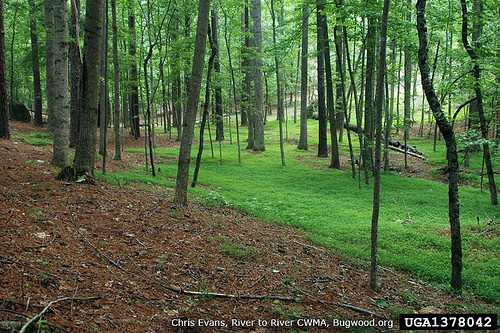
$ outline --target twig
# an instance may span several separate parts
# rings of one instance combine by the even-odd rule
[[[14,314],[20,316],[20,317],[29,318],[29,316],[23,313],[19,312],[13,310],[5,309],[0,308],[0,312],[4,312]],[[50,323],[46,323],[47,325],[48,326],[53,328],[64,332],[68,332],[67,330],[61,327]],[[19,326],[22,325],[23,321],[22,323],[21,321]]]
[[[71,210],[70,211],[70,216],[77,233],[78,233],[80,237],[82,237],[87,244],[95,250],[100,257],[105,259],[110,263],[119,269],[127,273],[131,274],[133,273],[124,268],[104,254],[86,238],[83,234],[79,229],[78,225],[76,223],[75,219]]]
[[[43,314],[48,311],[51,306],[59,302],[70,300],[93,300],[102,298],[99,295],[98,297],[82,298],[65,297],[52,301],[49,302],[42,311],[31,319],[23,326],[19,332],[20,333],[25,333],[29,326],[35,322],[39,319],[40,319]]]
[[[353,310],[357,312],[368,314],[375,317],[382,318],[386,318],[386,317],[368,310],[363,309],[349,304],[343,303],[332,303],[335,305]]]
[[[325,250],[311,245],[306,244],[296,241],[293,242],[300,245],[301,245],[305,247],[311,248],[321,252],[325,252]]]
[[[263,274],[262,275],[262,276],[248,288],[247,287],[247,291],[249,289],[251,289],[256,285],[265,277],[266,273],[265,273]]]
[[[136,241],[141,245],[147,250],[148,249],[150,249],[150,247],[148,247],[143,243],[136,237],[135,236]]]
[[[166,289],[180,294],[191,295],[204,296],[218,298],[246,299],[261,300],[261,299],[276,300],[286,301],[293,302],[297,302],[297,298],[285,297],[281,296],[263,295],[237,295],[218,293],[212,293],[193,291],[186,290],[168,285],[156,280],[157,279],[152,279],[151,282],[158,286]],[[151,276],[148,276],[129,256],[129,258],[142,274],[151,279]],[[132,275],[137,276],[133,272]]]
[[[67,281],[68,280],[57,275],[50,273],[46,271],[33,266],[29,264],[18,261],[13,261],[10,259],[0,259],[0,263],[11,264],[11,265],[18,264],[41,272],[48,276],[50,276],[58,279]]]

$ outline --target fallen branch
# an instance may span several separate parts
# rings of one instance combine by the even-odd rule
[[[382,318],[386,318],[386,317],[368,310],[366,310],[362,308],[356,307],[349,304],[343,303],[332,303],[335,305],[353,310],[357,312],[358,312],[370,315],[375,317]]]
[[[70,216],[76,231],[79,235],[79,236],[83,238],[86,243],[95,250],[100,257],[105,259],[110,263],[119,269],[127,273],[132,274],[134,274],[133,273],[127,270],[114,261],[104,254],[86,238],[83,234],[79,229],[78,225],[76,223],[75,219],[71,210],[70,211]]]
[[[409,155],[423,159],[426,159],[427,155],[423,152],[416,148],[417,147],[406,145],[398,141],[391,139],[389,141],[389,148],[400,153],[405,153],[406,149]],[[352,131],[356,133],[360,130],[357,125],[349,123],[345,123],[343,128],[345,128]],[[361,127],[361,131],[363,132],[364,131],[363,127]]]
[[[163,283],[153,278],[152,282],[156,285],[163,288],[180,294],[202,296],[220,298],[248,299],[259,300],[264,299],[273,300],[277,300],[293,302],[297,302],[298,300],[294,298],[280,296],[262,295],[237,295],[218,293],[202,292],[185,290],[181,288],[174,287]],[[133,260],[130,256],[129,258],[139,271],[146,277],[150,279],[151,277],[144,272]],[[132,275],[137,276],[133,272]]]
[[[23,326],[19,332],[20,333],[25,333],[26,331],[29,327],[31,325],[42,317],[43,314],[48,311],[51,306],[59,302],[61,302],[69,300],[92,300],[101,299],[100,295],[99,297],[81,298],[65,297],[52,301],[49,302],[41,312],[32,318]]]
[[[17,331],[17,330],[21,329],[24,324],[24,321],[6,321],[4,322],[0,322],[0,332],[3,329],[11,331],[13,329]],[[29,316],[23,313],[12,310],[0,308],[0,312],[4,312],[14,314],[24,318],[29,318]],[[69,332],[68,330],[64,329],[65,328],[50,323],[46,323],[47,326],[52,328],[55,331]]]
[[[315,250],[322,252],[325,252],[325,250],[311,245],[306,244],[296,241],[293,242],[295,243],[302,246],[314,249]]]
[[[407,151],[407,154],[414,157],[425,160],[426,158],[425,156],[421,155],[419,155],[410,151]],[[398,148],[394,146],[390,145],[389,148],[394,151],[405,154],[405,150],[400,148]]]

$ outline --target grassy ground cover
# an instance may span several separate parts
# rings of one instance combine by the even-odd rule
[[[210,156],[210,145],[206,145],[198,183],[212,190],[195,189],[193,193],[207,204],[220,205],[231,205],[264,220],[301,228],[307,231],[310,238],[344,256],[362,263],[368,260],[370,252],[370,229],[372,198],[372,186],[364,185],[359,189],[357,180],[350,177],[352,172],[328,169],[329,159],[317,159],[315,150],[299,151],[292,145],[285,145],[287,161],[287,167],[281,166],[277,141],[277,122],[269,122],[266,128],[266,152],[255,153],[242,150],[243,164],[238,164],[235,132],[232,146],[227,142],[222,143],[223,165],[218,161],[218,145],[214,143],[215,159]],[[423,179],[406,178],[390,172],[382,174],[382,188],[379,239],[380,243],[379,254],[381,264],[391,266],[446,287],[450,274],[450,247],[447,202],[447,184]],[[464,282],[467,290],[475,293],[484,299],[498,304],[500,300],[500,243],[498,236],[499,208],[489,205],[489,193],[468,187],[460,187],[461,219],[463,231],[464,265]],[[130,182],[147,182],[172,187],[177,167],[177,149],[157,149],[161,171],[156,179],[149,176],[143,170],[105,176],[111,181]],[[428,154],[435,162],[444,155],[444,147],[440,144],[436,153],[432,152],[432,142],[418,139],[411,141]],[[317,122],[310,121],[311,145],[316,144]],[[298,126],[289,122],[289,140],[298,138]],[[344,141],[341,145],[341,153],[348,155],[347,139],[344,133]],[[478,160],[475,156],[470,162],[476,169]],[[494,157],[495,168],[498,169],[499,159]],[[143,153],[141,148],[130,152]],[[198,146],[194,145],[193,159]],[[355,135],[352,143],[357,146]],[[242,141],[243,150],[246,144]]]

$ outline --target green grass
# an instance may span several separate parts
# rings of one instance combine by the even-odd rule
[[[202,202],[209,205],[230,205],[263,220],[301,228],[306,231],[309,238],[348,259],[366,263],[370,255],[370,229],[373,191],[372,186],[363,185],[359,190],[357,180],[352,178],[349,170],[344,171],[328,169],[329,159],[318,159],[315,151],[299,151],[292,145],[285,145],[287,166],[282,168],[279,156],[279,146],[276,141],[277,123],[273,121],[266,128],[266,152],[254,153],[244,150],[246,143],[242,141],[242,165],[238,165],[236,139],[233,133],[233,146],[226,142],[222,144],[223,164],[218,161],[218,145],[214,145],[216,158],[211,158],[210,145],[206,144],[198,184],[208,186],[213,190],[190,189],[192,195],[199,197]],[[420,278],[434,282],[446,289],[450,276],[450,250],[447,184],[422,179],[404,178],[391,172],[383,173],[379,229],[379,257],[381,265],[388,265],[413,274]],[[460,187],[460,201],[464,259],[463,275],[465,288],[486,300],[500,304],[500,242],[498,237],[487,238],[479,231],[492,219],[498,221],[500,214],[499,208],[489,205],[489,193],[473,188]],[[159,165],[162,172],[154,179],[141,171],[114,175],[117,179],[174,186],[172,179],[176,176],[177,162],[170,160],[178,155],[178,149],[157,149],[157,154],[166,160]],[[432,141],[417,140],[413,143],[436,159],[443,156],[444,150],[441,143],[436,153],[432,153]],[[310,145],[315,144],[317,121],[309,121]],[[298,138],[298,124],[288,123],[290,139]],[[348,154],[346,134],[341,145],[342,154]],[[192,157],[196,157],[197,147],[197,143],[193,147]],[[494,164],[498,170],[498,157]],[[353,143],[357,146],[354,134]]]
[[[51,138],[50,134],[46,133],[43,133],[39,132],[37,133],[32,133],[28,135],[29,137],[34,138],[47,138],[51,139]]]
[[[32,138],[27,138],[22,136],[16,135],[15,134],[12,138],[13,140],[17,140],[36,146],[46,146],[51,145],[54,143],[51,141],[49,141],[37,138],[38,137]],[[38,133],[41,134],[43,133]]]

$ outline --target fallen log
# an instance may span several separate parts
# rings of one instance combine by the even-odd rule
[[[389,148],[394,151],[405,154],[405,148],[406,148],[405,144],[395,140],[391,139],[389,141]],[[422,159],[426,159],[428,155],[418,149],[414,146],[412,146],[408,145],[407,147],[408,155]],[[345,129],[358,133],[359,130],[357,125],[350,123],[345,123],[344,126]],[[361,127],[361,131],[364,131],[363,127]]]

